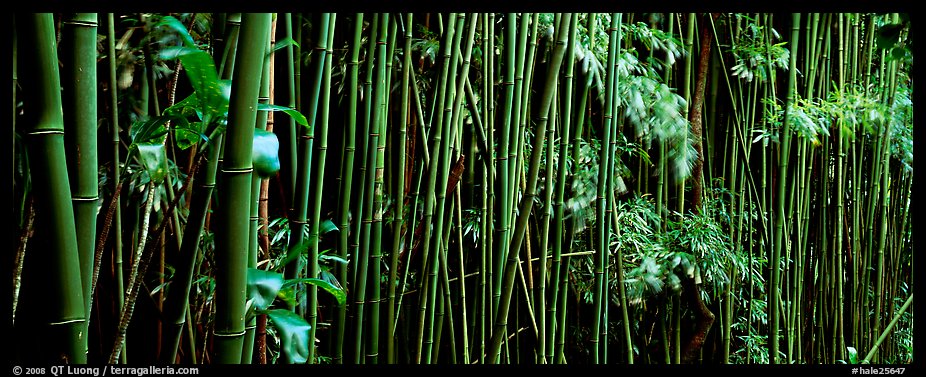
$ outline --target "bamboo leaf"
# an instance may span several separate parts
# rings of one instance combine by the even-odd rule
[[[166,150],[163,144],[157,143],[141,143],[137,145],[140,158],[148,173],[151,181],[156,184],[160,183],[166,176],[168,171]]]
[[[278,41],[277,41],[273,48],[269,51],[270,55],[278,50],[282,49],[291,45],[295,47],[300,47],[300,46],[294,39],[290,37],[287,37],[283,39]]]
[[[319,230],[320,234],[326,234],[333,231],[339,231],[339,230],[332,220],[328,219],[319,224]]]
[[[262,178],[269,178],[275,175],[280,170],[279,149],[279,142],[276,135],[272,132],[260,129],[255,129],[254,131],[252,155],[252,159],[254,171]]]
[[[346,293],[340,288],[326,280],[315,278],[302,278],[300,279],[292,279],[286,280],[283,284],[284,287],[288,287],[300,283],[311,284],[323,289],[333,295],[340,305],[344,305],[346,302]]]
[[[322,254],[324,255],[319,255],[319,259],[322,260],[329,260],[342,264],[347,265],[348,261],[344,259],[334,255],[330,255]]]
[[[248,309],[253,308],[257,310],[265,310],[272,304],[283,284],[283,277],[280,273],[253,268],[249,268],[247,272],[247,302],[246,306]]]
[[[302,364],[306,362],[308,355],[309,340],[308,335],[311,327],[303,318],[288,310],[284,309],[275,309],[266,311],[267,316],[276,328],[280,336],[281,346],[285,351],[283,355],[289,355],[292,363]]]
[[[288,107],[276,105],[268,104],[258,104],[258,111],[282,111],[294,119],[299,124],[304,126],[308,126],[307,120],[303,114],[296,110]]]

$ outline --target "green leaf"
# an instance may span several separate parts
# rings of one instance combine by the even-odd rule
[[[161,49],[160,56],[164,60],[180,59],[202,110],[204,123],[208,124],[228,111],[229,95],[225,95],[227,90],[230,94],[230,84],[227,89],[221,80],[220,82],[212,57],[206,52],[193,47],[183,47],[169,46]]]
[[[290,362],[296,364],[306,363],[308,355],[309,339],[308,337],[311,327],[303,318],[288,310],[284,309],[275,309],[266,312],[268,317],[275,327],[280,335],[281,345],[284,354],[290,358]]]
[[[200,122],[194,122],[192,123],[187,123],[182,125],[178,124],[174,127],[176,144],[181,150],[185,150],[199,142],[201,140],[208,140],[208,137],[202,133],[203,124]]]
[[[329,260],[346,265],[348,264],[348,261],[344,259],[337,256],[331,255],[319,255],[319,259],[322,260]]]
[[[849,363],[852,364],[857,364],[858,362],[858,354],[857,350],[853,347],[847,347],[848,354],[849,358]]]
[[[167,27],[172,29],[176,31],[179,35],[181,39],[186,47],[195,47],[195,43],[184,25],[180,21],[175,18],[171,16],[164,16],[154,27]]]
[[[197,112],[201,107],[198,99],[194,93],[182,100],[176,103],[163,111],[162,116],[170,117],[172,119],[184,118],[195,115],[201,118],[202,114]]]
[[[295,306],[296,302],[296,293],[294,287],[284,287],[278,292],[277,297],[290,305]]]
[[[158,117],[150,118],[147,120],[130,128],[130,136],[133,143],[148,143],[161,136],[166,132],[164,125],[170,118],[162,116]]]
[[[291,45],[297,47],[301,46],[291,37],[287,37],[283,39],[276,42],[276,43],[271,50],[270,53],[271,54],[283,48],[287,47]]]
[[[346,302],[346,293],[340,288],[325,280],[316,278],[303,278],[299,279],[289,279],[284,282],[284,287],[286,287],[300,283],[311,284],[323,289],[333,295],[340,305],[344,305]]]
[[[262,270],[254,268],[248,268],[247,273],[247,305],[248,311],[252,308],[259,310],[266,310],[273,302],[283,285],[284,280],[282,274],[275,272]]]
[[[259,128],[254,130],[252,155],[252,159],[254,170],[261,178],[269,178],[275,175],[280,170],[279,149],[279,141],[274,133]]]
[[[891,55],[893,59],[898,60],[903,59],[906,55],[906,49],[903,47],[894,47],[891,51]]]
[[[304,126],[308,126],[307,118],[298,111],[294,109],[288,107],[276,105],[268,104],[258,104],[258,111],[282,111],[294,119],[299,124]]]
[[[876,35],[878,49],[887,49],[893,47],[898,42],[903,25],[901,24],[886,24],[878,29]]]
[[[166,177],[168,170],[166,150],[163,144],[159,143],[139,143],[137,146],[140,158],[148,173],[151,181],[156,184],[160,183]]]
[[[287,265],[302,254],[307,252],[311,240],[305,240],[300,243],[288,249],[285,258],[281,261],[279,265],[283,266]]]
[[[332,220],[328,219],[319,224],[319,228],[320,234],[326,234],[332,231],[337,231],[339,230]]]

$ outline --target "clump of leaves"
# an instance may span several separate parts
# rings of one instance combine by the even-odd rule
[[[774,43],[782,37],[775,29],[761,25],[754,19],[742,14],[737,14],[736,18],[745,20],[746,24],[738,38],[734,42],[731,50],[737,63],[731,69],[733,75],[750,83],[755,77],[761,82],[766,82],[773,79],[774,69],[789,70],[788,64],[790,56],[790,51],[784,47],[787,42]]]

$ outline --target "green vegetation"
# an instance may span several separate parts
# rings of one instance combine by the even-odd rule
[[[912,22],[907,14],[842,13],[780,14],[710,13],[310,13],[16,14],[13,32],[13,213],[16,247],[11,268],[14,363],[347,364],[908,364],[913,362],[913,87]]]

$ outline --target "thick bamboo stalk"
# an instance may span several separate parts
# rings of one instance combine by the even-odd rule
[[[88,335],[92,299],[91,282],[94,270],[97,204],[99,197],[97,170],[97,96],[96,92],[97,76],[96,53],[97,13],[77,13],[68,17],[62,26],[62,63],[61,80],[64,87],[62,94],[63,111],[66,115],[64,125],[66,150],[78,244],[85,317],[83,333]],[[82,338],[85,354],[87,351],[87,335]]]
[[[86,351],[83,331],[87,317],[85,311],[74,213],[67,169],[61,162],[66,159],[64,143],[62,104],[53,17],[50,13],[17,14],[15,21],[18,46],[31,46],[18,53],[24,108],[23,122],[31,171],[39,173],[32,175],[33,194],[36,199],[36,235],[47,241],[47,249],[29,254],[30,260],[43,261],[47,287],[41,296],[53,304],[42,310],[41,327],[42,337],[50,340],[44,349],[37,350],[36,358],[47,361],[86,362]],[[24,294],[21,301],[40,300]]]
[[[215,362],[225,364],[240,364],[245,326],[244,319],[247,258],[246,246],[248,242],[248,206],[251,188],[253,135],[257,114],[257,101],[260,82],[249,78],[259,77],[262,67],[268,39],[271,17],[270,13],[254,14],[249,13],[242,15],[240,38],[250,42],[241,46],[233,73],[227,134],[223,165],[221,171],[223,188],[219,192],[222,205],[219,209],[216,233],[222,235],[216,238],[216,295],[215,300],[216,312],[214,336],[216,355]]]

